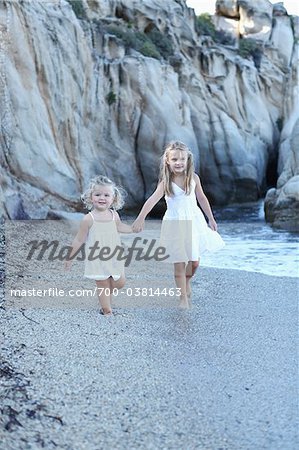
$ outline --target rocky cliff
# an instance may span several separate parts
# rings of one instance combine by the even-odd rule
[[[208,197],[215,204],[254,200],[265,194],[268,187],[276,186],[276,171],[280,175],[276,189],[267,196],[267,217],[275,222],[275,211],[287,216],[287,222],[294,222],[292,211],[298,203],[298,158],[296,151],[298,109],[296,101],[298,50],[298,25],[286,12],[280,3],[274,7],[268,0],[252,1],[217,0],[213,27],[206,30],[183,0],[143,0],[54,0],[50,1],[4,0],[0,3],[1,70],[0,89],[1,123],[1,201],[5,217],[46,218],[54,210],[81,211],[80,194],[92,175],[103,172],[128,190],[127,208],[138,208],[155,187],[160,155],[166,142],[173,139],[183,140],[191,148]],[[284,208],[277,208],[283,194]]]

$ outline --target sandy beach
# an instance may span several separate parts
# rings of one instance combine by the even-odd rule
[[[193,281],[193,307],[188,311],[178,310],[176,297],[119,295],[114,300],[114,317],[100,316],[96,297],[57,297],[50,295],[33,301],[26,298],[8,296],[1,309],[1,397],[0,448],[4,450],[54,448],[74,450],[123,449],[166,449],[241,450],[246,449],[293,450],[298,442],[297,427],[297,317],[298,281],[294,278],[282,278],[241,271],[201,268]],[[43,261],[35,261],[32,272],[23,259],[10,256],[10,275],[15,281],[9,286],[70,289],[93,288],[91,280],[84,280],[79,266],[66,274],[42,267]],[[140,271],[128,267],[126,289],[140,287],[173,287],[172,271],[164,265],[158,268],[154,263],[147,263],[146,270],[140,265]]]

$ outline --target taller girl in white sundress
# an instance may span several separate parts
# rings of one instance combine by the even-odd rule
[[[183,188],[172,182],[173,195],[165,195],[167,209],[162,222],[160,245],[166,248],[166,252],[169,256],[166,262],[178,263],[183,262],[187,264],[190,261],[198,261],[201,255],[206,251],[216,251],[220,249],[225,245],[218,232],[208,227],[207,223],[201,210],[198,206],[195,192],[196,186],[196,181],[192,178],[191,183],[190,194],[186,194]]]
[[[177,287],[180,289],[181,295],[180,308],[190,308],[191,288],[190,282],[199,264],[200,257],[205,250],[214,251],[223,247],[224,243],[217,231],[217,226],[207,198],[204,193],[199,178],[194,172],[193,155],[186,145],[181,142],[175,141],[167,145],[162,158],[160,181],[155,191],[146,202],[133,225],[133,231],[137,232],[143,229],[146,216],[160,199],[165,195],[167,210],[162,222],[160,245],[165,246],[169,257],[166,261],[174,263],[174,275]],[[203,214],[197,204],[197,200],[209,220],[209,228]]]

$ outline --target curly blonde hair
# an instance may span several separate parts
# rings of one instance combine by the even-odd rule
[[[187,161],[186,174],[184,182],[184,190],[187,195],[189,195],[191,191],[191,184],[193,177],[194,170],[193,155],[189,148],[183,143],[179,141],[170,141],[166,146],[163,154],[161,159],[160,174],[160,181],[163,181],[164,185],[164,191],[167,196],[170,196],[174,194],[171,182],[173,177],[168,164],[169,155],[171,151],[178,151],[187,153]]]
[[[126,196],[126,191],[122,187],[118,186],[111,180],[107,176],[98,175],[91,179],[89,183],[88,189],[82,194],[81,199],[85,205],[87,209],[91,210],[93,205],[91,200],[92,194],[97,186],[109,186],[113,189],[114,197],[112,205],[111,205],[114,210],[118,210],[122,208],[124,204],[124,200]]]

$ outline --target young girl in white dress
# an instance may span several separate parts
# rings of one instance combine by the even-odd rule
[[[170,257],[165,261],[174,263],[174,275],[177,287],[181,290],[180,307],[190,308],[191,289],[190,282],[198,266],[201,254],[206,251],[215,251],[223,247],[224,243],[217,231],[217,225],[214,218],[207,198],[204,193],[198,175],[194,174],[193,155],[186,145],[181,142],[175,141],[167,145],[163,154],[160,175],[160,180],[155,191],[145,203],[133,225],[133,231],[137,232],[143,230],[145,218],[161,198],[165,196],[167,207],[162,223],[160,244],[166,248],[166,253]],[[197,201],[209,220],[209,228],[201,210],[197,205]]]
[[[124,262],[117,257],[121,248],[119,232],[126,233],[132,233],[132,227],[121,222],[120,218],[117,212],[124,204],[124,191],[108,178],[104,176],[97,176],[90,181],[89,187],[86,192],[82,195],[82,200],[90,211],[83,219],[78,232],[72,244],[72,251],[67,262],[64,264],[66,269],[70,268],[72,261],[72,256],[76,254],[80,247],[85,243],[85,269],[84,276],[95,281],[98,288],[99,298],[101,306],[101,312],[105,315],[112,315],[111,302],[111,294],[114,288],[119,289],[125,285]],[[103,253],[101,257],[95,257],[104,246],[107,250],[107,253]],[[114,257],[109,258],[108,251],[112,254],[115,253]],[[93,247],[96,248],[92,255],[90,251]]]

